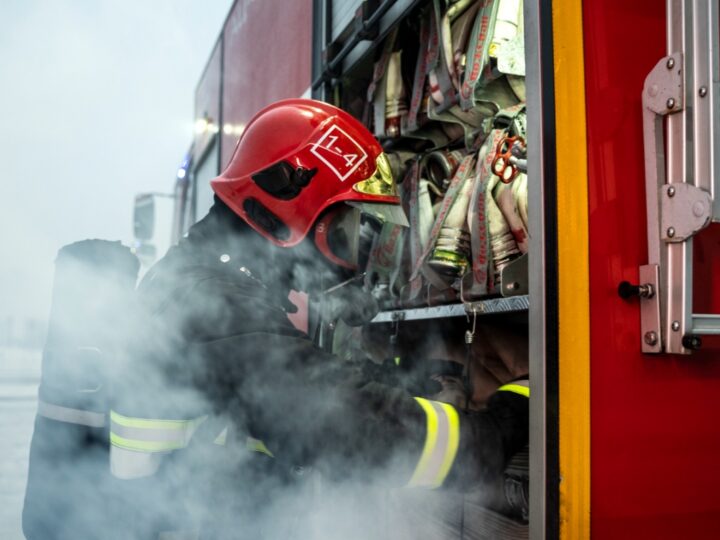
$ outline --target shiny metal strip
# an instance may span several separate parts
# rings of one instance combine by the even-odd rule
[[[190,421],[184,429],[140,428],[123,426],[113,421],[111,423],[111,432],[120,437],[127,439],[151,442],[175,442],[179,444],[185,445],[189,440],[195,427]]]
[[[720,315],[710,314],[693,314],[693,323],[692,321],[693,332],[700,335],[720,335]]]
[[[156,473],[167,453],[151,453],[132,450],[113,445],[110,446],[110,469],[113,476],[120,479],[134,479],[148,477]]]
[[[693,100],[694,122],[693,152],[695,185],[710,193],[713,200],[718,192],[717,185],[720,180],[718,172],[718,123],[720,119],[720,112],[717,107],[720,88],[720,66],[718,58],[718,39],[719,23],[718,4],[716,0],[693,0],[693,7],[693,84],[694,92],[687,98]],[[716,221],[720,219],[720,205],[716,201],[713,208]]]
[[[546,540],[547,507],[546,492],[547,487],[546,452],[547,439],[546,360],[547,342],[546,335],[546,296],[545,285],[546,275],[544,191],[545,152],[554,150],[543,139],[543,115],[552,115],[553,111],[543,111],[543,80],[540,21],[540,0],[524,0],[524,31],[526,74],[527,114],[528,182],[529,227],[532,232],[530,239],[528,281],[530,302],[529,307],[529,364],[533,405],[530,410],[530,461],[529,465],[530,483],[529,504],[530,508],[529,529],[530,540]]]
[[[527,311],[530,303],[528,295],[521,295],[502,298],[493,298],[465,303],[419,308],[413,308],[381,312],[376,317],[372,319],[371,323],[380,323],[438,318],[467,316],[468,313],[484,314],[518,312]]]
[[[96,428],[101,428],[105,426],[106,418],[106,414],[79,409],[65,407],[53,404],[40,400],[38,404],[37,414],[45,418],[62,422],[86,426]]]
[[[682,344],[682,336],[690,329],[692,308],[690,291],[692,290],[692,239],[682,243],[665,243],[661,248],[665,253],[665,261],[661,261],[660,270],[660,285],[666,292],[666,306],[661,305],[661,312],[665,311],[663,333],[666,353],[687,353]],[[694,177],[692,141],[686,139],[692,128],[692,117],[687,108],[693,103],[693,96],[687,94],[692,91],[687,83],[684,89],[684,109],[682,113],[669,115],[666,124],[667,169],[666,182],[670,184],[684,182],[693,183]],[[684,78],[686,82],[692,81],[694,68],[692,38],[692,0],[667,0],[667,55],[677,52],[683,53]]]

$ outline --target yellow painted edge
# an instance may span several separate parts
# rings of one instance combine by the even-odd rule
[[[564,540],[590,538],[590,365],[589,280],[587,155],[582,3],[575,0],[555,0],[552,4],[557,164],[558,283],[559,291],[559,440],[560,490],[560,538]]]

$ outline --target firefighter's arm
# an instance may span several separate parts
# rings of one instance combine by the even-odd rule
[[[502,473],[511,457],[527,445],[528,437],[529,386],[526,378],[500,387],[490,399],[484,411],[463,413],[448,404],[415,398],[424,410],[426,418],[425,440],[422,454],[415,467],[409,486],[431,488],[448,485],[465,489],[481,483],[492,482]]]
[[[406,391],[373,381],[359,363],[345,362],[316,348],[309,339],[300,337],[284,315],[262,302],[255,302],[242,291],[232,294],[225,293],[232,316],[225,318],[224,338],[190,345],[182,364],[193,373],[194,384],[214,406],[215,410],[237,415],[253,437],[262,440],[273,455],[292,464],[322,466],[334,474],[352,474],[358,470],[384,472],[388,480],[397,485],[433,486],[444,482],[461,483],[462,479],[488,477],[501,472],[510,456],[522,447],[527,439],[527,396],[503,389],[484,411],[470,414],[458,412],[453,406],[414,397]]]
[[[195,356],[214,364],[198,372],[204,379],[197,382],[221,408],[236,406],[242,413],[253,436],[262,440],[273,455],[294,464],[319,466],[331,475],[377,474],[392,484],[420,487],[436,487],[446,482],[460,485],[482,480],[501,473],[509,457],[524,446],[527,440],[527,384],[522,382],[499,390],[483,412],[464,413],[447,404],[414,397],[403,390],[368,380],[361,365],[342,361],[313,347],[309,341],[294,337],[256,333],[204,344]]]

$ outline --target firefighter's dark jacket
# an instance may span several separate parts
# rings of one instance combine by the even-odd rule
[[[261,440],[277,461],[291,465],[319,467],[331,477],[381,475],[399,487],[408,482],[426,445],[427,425],[426,412],[415,398],[402,390],[375,381],[364,363],[346,362],[320,350],[290,323],[283,305],[289,288],[278,279],[277,264],[266,260],[268,244],[217,199],[209,214],[145,276],[138,289],[143,312],[137,316],[135,334],[117,391],[115,409],[125,416],[144,418],[188,418],[208,415],[220,422],[207,421],[192,439],[213,437],[224,422],[231,422],[229,433]],[[459,444],[445,485],[473,485],[498,478],[509,458],[528,443],[528,398],[512,392],[498,392],[490,401],[486,411],[472,414],[459,413]]]

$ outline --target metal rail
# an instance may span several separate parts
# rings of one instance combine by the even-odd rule
[[[530,298],[526,295],[503,298],[492,298],[481,301],[428,307],[393,310],[381,312],[370,323],[385,323],[389,322],[444,318],[465,316],[475,313],[479,315],[528,311]]]
[[[718,49],[718,0],[667,0],[667,56],[662,57],[646,78],[642,96],[645,157],[648,251],[648,264],[640,268],[640,283],[653,293],[641,295],[641,348],[646,353],[688,354],[700,345],[699,334],[720,334],[720,317],[692,314],[693,282],[693,236],[714,221],[720,221],[720,204],[714,200],[720,178],[718,171],[718,103],[720,92]]]

